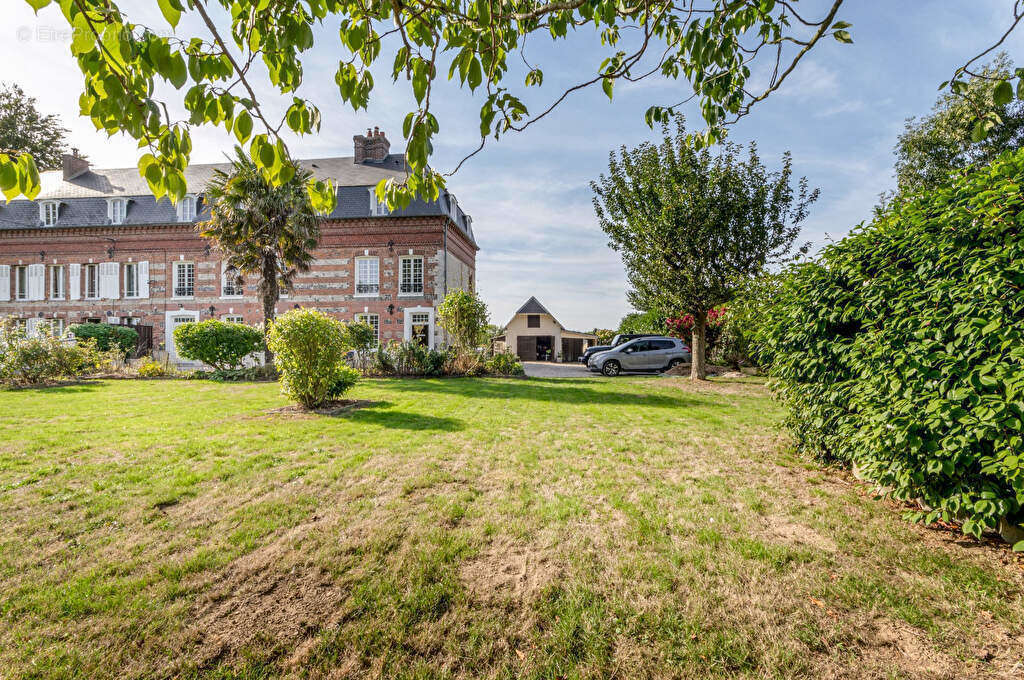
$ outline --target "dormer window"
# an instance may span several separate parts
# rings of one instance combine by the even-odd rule
[[[126,208],[127,200],[123,198],[113,198],[108,200],[108,217],[111,223],[116,225],[124,222],[126,214]]]
[[[55,226],[58,222],[60,201],[44,201],[40,203],[40,220],[44,226]]]
[[[190,222],[195,220],[196,216],[196,196],[190,194],[185,196],[179,201],[177,206],[178,220],[182,222]]]
[[[375,187],[369,187],[370,203],[370,212],[371,216],[385,216],[389,214],[386,202],[379,202],[377,196]]]

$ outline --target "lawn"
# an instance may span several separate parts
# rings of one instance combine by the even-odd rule
[[[475,379],[363,381],[352,393],[365,407],[332,417],[272,411],[286,404],[274,384],[223,384],[183,381],[115,381],[0,393],[0,678],[394,678],[1015,677],[1024,647],[1023,572],[1018,558],[1000,546],[975,544],[952,532],[906,524],[894,504],[876,499],[847,475],[792,456],[776,426],[782,414],[759,383],[732,380],[693,388],[685,379],[641,377],[611,380]]]

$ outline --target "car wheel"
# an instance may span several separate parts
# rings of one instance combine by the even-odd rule
[[[621,371],[621,367],[618,361],[610,360],[605,363],[602,368],[602,373],[606,376],[610,377],[614,377],[618,375]]]
[[[665,370],[666,371],[670,370],[683,363],[682,360],[678,359],[672,359]]]

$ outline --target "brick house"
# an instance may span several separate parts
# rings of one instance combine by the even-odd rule
[[[66,154],[62,169],[42,173],[42,190],[35,200],[14,200],[0,207],[0,316],[13,316],[23,321],[30,332],[44,322],[61,329],[72,323],[95,321],[152,327],[154,350],[164,349],[176,361],[171,333],[176,324],[217,317],[253,324],[263,321],[255,278],[239,286],[225,273],[222,255],[197,233],[196,223],[210,216],[202,191],[215,169],[229,169],[229,164],[190,165],[185,175],[191,193],[176,206],[165,199],[156,201],[136,168],[92,169],[84,159]],[[379,340],[416,340],[432,347],[444,340],[435,318],[436,306],[451,288],[474,289],[476,246],[470,216],[463,212],[452,194],[445,192],[434,202],[414,201],[407,209],[390,212],[376,200],[372,189],[380,179],[404,177],[404,156],[391,153],[385,134],[375,129],[354,137],[354,156],[299,161],[321,179],[331,179],[337,187],[338,205],[322,226],[321,239],[311,271],[296,276],[293,288],[276,305],[279,313],[293,307],[313,307],[342,320],[365,320],[377,330]]]

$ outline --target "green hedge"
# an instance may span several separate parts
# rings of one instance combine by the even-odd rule
[[[103,353],[114,347],[118,347],[126,358],[130,356],[135,352],[138,341],[138,332],[129,326],[125,326],[101,323],[84,323],[70,326],[70,330],[78,340],[95,339],[97,349]]]
[[[348,349],[346,327],[340,322],[314,309],[297,308],[282,314],[270,324],[267,339],[270,350],[274,353],[274,363],[280,373],[282,390],[287,396],[308,408],[316,408],[342,397],[358,381],[359,373],[343,363]]]
[[[263,345],[263,334],[259,329],[238,323],[210,319],[205,321],[186,323],[176,327],[173,332],[175,347],[178,354],[185,358],[202,362],[220,371],[226,371],[238,368],[246,357],[260,350]]]
[[[898,203],[839,242],[824,249],[817,261],[789,270],[759,336],[760,358],[767,363],[775,391],[790,407],[789,424],[798,446],[824,459],[849,463],[898,499],[917,501],[924,511],[911,513],[916,520],[962,520],[964,532],[979,536],[1005,518],[1012,524],[1021,523],[1024,500],[1024,329],[1024,151],[1000,157],[992,166],[974,170],[945,187]]]

